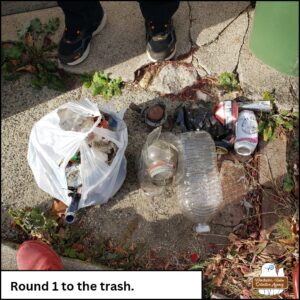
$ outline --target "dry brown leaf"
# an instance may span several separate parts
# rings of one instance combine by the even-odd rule
[[[127,255],[128,254],[126,250],[124,250],[121,246],[117,246],[115,247],[114,248],[114,252],[121,254]]]
[[[291,225],[291,229],[293,233],[294,234],[298,234],[299,232],[299,224],[298,224],[296,219],[294,216],[292,219]]]
[[[215,269],[215,265],[216,264],[212,263],[208,265],[205,270],[204,275],[205,276],[207,276],[211,274],[211,272]]]
[[[235,242],[238,238],[235,234],[231,233],[230,233],[227,238],[229,238],[227,239],[231,242]]]
[[[226,268],[222,268],[218,274],[213,280],[213,284],[218,287],[220,287],[224,279],[226,272],[227,269]]]
[[[249,290],[246,288],[245,287],[242,291],[241,295],[242,297],[242,299],[250,299],[251,298],[251,294],[250,290]]]
[[[26,65],[24,66],[19,68],[15,71],[25,71],[31,73],[36,73],[37,71],[36,67],[32,65]]]
[[[60,218],[65,215],[65,210],[66,212],[67,205],[64,204],[64,202],[55,199],[52,206],[51,213],[54,215],[59,217]]]
[[[10,60],[10,63],[14,65],[15,66],[17,66],[19,64],[19,60]]]
[[[279,239],[278,241],[283,244],[288,245],[292,245],[292,247],[295,243],[295,238],[293,237],[289,239]]]
[[[26,46],[31,47],[33,46],[33,38],[30,32],[27,32],[25,36],[25,42]]]
[[[108,250],[112,250],[113,248],[113,244],[111,240],[110,239],[107,241],[107,245],[106,245],[108,249]]]
[[[257,255],[263,251],[266,247],[268,243],[268,241],[263,241],[265,242],[260,242],[256,247],[255,254]]]
[[[250,268],[247,266],[240,266],[240,269],[243,274],[246,274],[250,272]]]

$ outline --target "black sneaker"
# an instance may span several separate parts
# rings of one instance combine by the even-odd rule
[[[85,60],[88,56],[90,49],[90,42],[93,36],[99,33],[104,28],[106,21],[106,15],[103,11],[100,21],[96,24],[88,28],[77,29],[73,28],[66,28],[62,37],[59,44],[58,51],[58,57],[60,62],[68,65],[73,66],[78,64]]]
[[[151,21],[146,22],[146,39],[147,43],[146,50],[148,56],[151,61],[156,61],[167,60],[172,59],[176,52],[176,39],[175,30],[171,19],[168,23],[155,23]]]

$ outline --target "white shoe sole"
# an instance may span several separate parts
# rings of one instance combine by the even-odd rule
[[[164,59],[163,60],[163,61],[172,59],[175,55],[177,50],[177,49],[175,44],[175,48],[174,50],[169,56]],[[159,60],[152,58],[148,50],[146,50],[147,55],[150,61],[155,62],[159,61]]]
[[[89,43],[86,49],[80,58],[73,62],[67,63],[67,65],[72,66],[77,65],[84,61],[88,56],[90,51],[90,43]],[[106,24],[107,19],[106,15],[105,11],[101,22],[97,29],[93,32],[92,36],[94,36],[98,34],[102,31]]]

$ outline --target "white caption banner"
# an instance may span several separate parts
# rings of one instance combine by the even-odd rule
[[[1,286],[1,299],[101,299],[105,298],[110,299],[114,298],[123,299],[202,299],[202,271],[1,271],[2,275]]]

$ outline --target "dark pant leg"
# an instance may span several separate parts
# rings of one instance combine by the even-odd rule
[[[155,23],[165,23],[170,19],[171,19],[174,14],[177,10],[179,6],[180,1],[152,1],[154,2],[148,1],[139,1],[140,7],[142,14],[146,21],[151,21]]]
[[[65,23],[66,27],[74,28],[79,29],[86,26],[91,26],[101,18],[102,14],[102,8],[99,2],[100,1],[58,1],[58,5],[62,8],[65,16]]]

